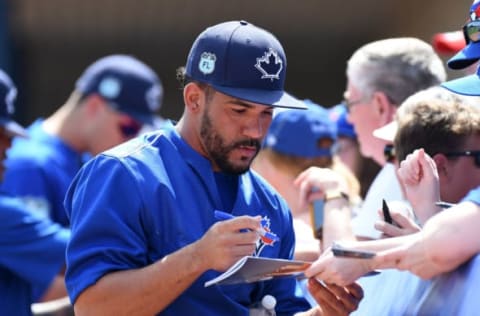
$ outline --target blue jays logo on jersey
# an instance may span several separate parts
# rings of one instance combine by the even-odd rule
[[[261,79],[269,79],[272,81],[275,79],[279,80],[280,79],[279,75],[283,69],[283,61],[279,56],[277,52],[271,48],[265,52],[263,56],[257,59],[255,66],[261,73],[262,75]]]
[[[253,256],[260,256],[260,254],[265,246],[273,246],[275,242],[279,240],[278,236],[270,230],[270,219],[266,216],[264,216],[261,221],[260,237],[258,240],[256,244],[255,252],[254,252]]]

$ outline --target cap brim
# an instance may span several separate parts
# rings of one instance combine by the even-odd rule
[[[455,93],[464,95],[473,96],[480,96],[480,78],[475,74],[445,82],[441,84],[441,86]]]
[[[6,132],[12,136],[16,136],[28,138],[28,134],[26,130],[21,126],[19,124],[12,120],[7,119],[3,119],[1,120],[0,121],[0,125],[4,128]]]
[[[257,103],[269,106],[285,108],[298,109],[306,109],[308,108],[304,102],[283,91],[275,90],[246,89],[244,88],[235,88],[227,87],[211,84],[212,87],[218,91],[227,95],[243,100],[254,103]]]
[[[384,126],[373,131],[373,135],[378,138],[386,141],[393,142],[395,138],[398,128],[398,124],[396,121],[392,121]]]
[[[480,43],[471,43],[451,58],[447,62],[448,67],[455,70],[462,69],[466,68],[476,62],[480,59]]]

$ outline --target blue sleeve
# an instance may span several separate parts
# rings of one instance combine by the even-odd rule
[[[124,270],[147,265],[146,250],[147,241],[142,228],[142,221],[139,212],[142,207],[137,186],[132,176],[118,159],[101,155],[90,161],[82,168],[73,181],[67,193],[65,201],[65,208],[70,218],[72,233],[72,237],[67,247],[67,261],[66,284],[70,297],[73,303],[80,293],[106,274],[113,271]]]
[[[3,191],[15,196],[21,197],[34,198],[36,202],[32,210],[46,217],[48,217],[52,207],[49,203],[51,199],[51,193],[50,189],[53,185],[48,183],[48,180],[46,175],[41,168],[32,165],[31,161],[24,162],[20,160],[16,163],[10,163],[7,168],[4,177],[1,187]]]
[[[19,158],[18,161],[9,161],[8,167],[5,172],[2,187],[8,192],[17,195],[47,195],[48,182],[45,174],[40,167],[37,166],[33,160],[26,160]],[[24,184],[28,182],[28,186]]]
[[[53,279],[61,270],[65,263],[65,250],[68,239],[70,236],[70,232],[53,223],[49,220],[37,217],[25,209],[25,207],[19,200],[8,197],[0,197],[1,210],[0,215],[0,264],[7,269],[29,283],[38,290],[42,292],[49,286]]]
[[[480,206],[480,187],[476,187],[478,188],[473,189],[470,191],[468,193],[461,201],[461,202],[465,202],[467,201],[472,202]]]

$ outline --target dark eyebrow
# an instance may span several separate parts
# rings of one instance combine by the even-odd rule
[[[242,100],[238,99],[232,99],[228,102],[236,105],[243,106],[248,108],[252,108],[253,106],[252,104]],[[272,106],[266,105],[262,105],[272,110],[275,108]]]

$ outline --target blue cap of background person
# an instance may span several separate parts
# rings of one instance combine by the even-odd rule
[[[480,30],[475,27],[473,28],[479,31],[473,32],[472,36],[476,38],[476,41],[470,41],[464,48],[451,58],[447,62],[448,67],[452,69],[462,69],[467,67],[477,62],[480,58]],[[469,14],[470,21],[474,21],[476,22],[480,21],[480,1],[475,0],[470,9]],[[468,36],[468,30],[464,29],[464,37]]]
[[[304,104],[308,107],[307,110],[294,110],[282,111],[275,115],[263,143],[264,148],[271,148],[275,151],[283,154],[297,157],[310,158],[332,156],[334,152],[334,145],[337,137],[335,124],[329,118],[328,111],[306,99]],[[330,139],[332,142],[322,142],[323,139]]]
[[[218,91],[227,95],[250,102],[280,107],[306,109],[304,103],[284,91],[284,84],[286,76],[287,62],[283,48],[277,38],[269,32],[245,21],[231,21],[218,24],[208,28],[199,35],[193,44],[187,59],[186,70],[186,76],[190,79],[208,84]]]
[[[348,122],[347,117],[348,113],[345,105],[341,103],[333,107],[329,111],[329,116],[332,121],[336,124],[337,132],[337,136],[341,137],[341,136],[350,138],[355,139],[357,138],[354,128],[352,124]]]
[[[84,95],[97,94],[103,98],[115,109],[131,116],[140,122],[151,124],[157,117],[155,114],[160,108],[163,95],[163,88],[160,80],[154,71],[148,66],[134,57],[126,55],[111,55],[98,60],[88,67],[76,82],[76,89]]]
[[[455,93],[464,95],[473,96],[480,96],[480,68],[478,68],[476,74],[466,76],[456,79],[445,82],[441,84],[441,86]]]
[[[17,94],[17,90],[10,77],[4,72],[0,69],[0,124],[10,136],[16,136],[27,137],[27,133],[26,130],[12,119],[12,116],[15,110],[14,104]]]

